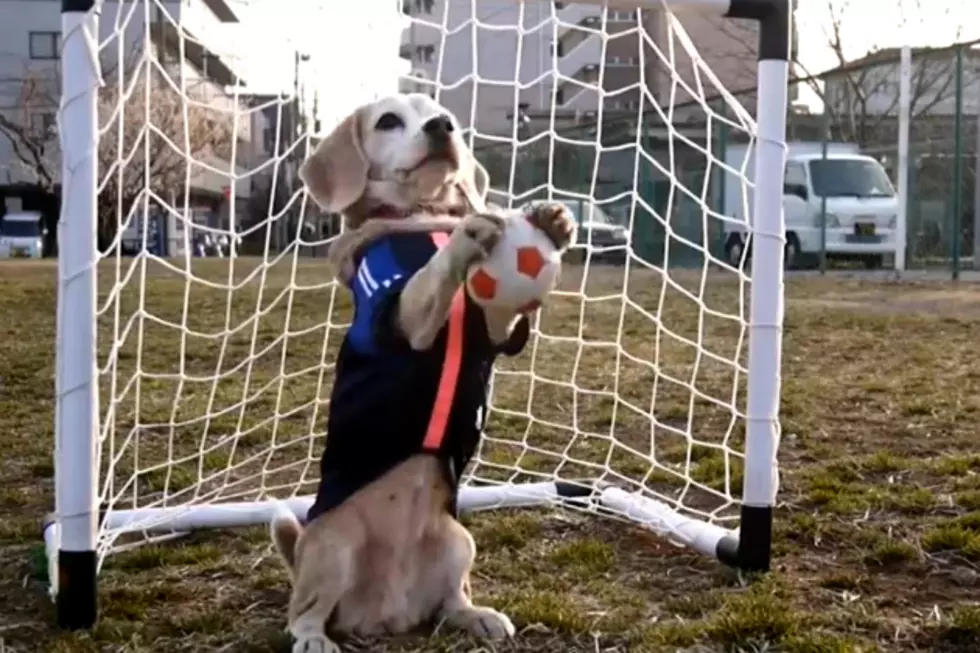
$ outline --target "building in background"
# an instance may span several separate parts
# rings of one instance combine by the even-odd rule
[[[239,183],[232,189],[229,180],[245,170],[232,164],[232,150],[248,149],[251,136],[249,121],[234,121],[237,101],[228,88],[243,83],[228,60],[214,53],[220,49],[207,40],[220,27],[239,21],[227,0],[168,0],[159,5],[151,4],[148,22],[144,3],[103,3],[100,18],[100,61],[105,84],[99,92],[102,123],[113,119],[113,126],[102,134],[99,155],[100,174],[110,178],[108,185],[125,205],[139,190],[139,177],[145,166],[142,158],[121,165],[143,127],[151,123],[156,130],[148,148],[149,168],[162,187],[152,189],[169,206],[197,213],[219,212],[230,196],[247,197],[247,183]],[[61,3],[24,0],[2,0],[0,10],[0,211],[42,210],[56,224],[59,203],[61,167],[57,122],[63,64],[61,57]],[[125,101],[126,115],[113,116],[113,108]],[[128,100],[121,100],[134,83],[141,86]],[[163,143],[161,135],[178,144],[177,149]],[[190,167],[190,185],[184,183],[187,163]],[[169,88],[163,81],[167,76],[178,89]],[[123,167],[125,174],[113,176],[112,170]],[[166,180],[168,172],[180,180]],[[185,130],[184,106],[189,122]]]
[[[909,205],[907,212],[909,259],[937,259],[951,256],[951,243],[958,242],[959,250],[980,259],[980,167],[980,48],[975,40],[939,46],[910,48],[908,126]],[[857,144],[863,151],[880,159],[896,183],[900,164],[898,151],[901,68],[901,48],[882,48],[822,73],[825,129],[832,139]],[[953,220],[959,207],[959,227]]]
[[[722,87],[739,96],[744,106],[754,111],[757,56],[757,26],[754,20],[742,22],[691,11],[677,14],[701,59],[693,62],[677,38],[666,13],[651,10],[609,9],[590,4],[553,2],[517,3],[507,0],[480,0],[457,4],[446,0],[404,0],[402,11],[414,19],[402,30],[400,55],[412,62],[413,79],[403,81],[402,90],[435,89],[434,81],[441,87],[440,100],[467,125],[484,134],[509,134],[521,120],[550,119],[553,105],[557,119],[593,119],[601,101],[604,112],[637,112],[644,94],[661,106],[694,104],[700,98],[672,86],[679,78],[710,99],[719,95],[702,71],[698,80],[697,64],[710,70]]]
[[[948,46],[931,48],[919,47],[911,49],[910,90],[910,114],[917,117],[934,116],[953,116],[958,109],[974,116],[980,104],[980,47],[967,45],[963,50],[963,89],[962,104],[956,104],[956,62],[958,43]],[[884,48],[821,73],[820,77],[824,83],[824,99],[831,113],[842,115],[850,113],[872,116],[897,116],[900,82],[900,48]]]
[[[242,224],[247,229],[267,221],[272,232],[268,244],[274,250],[280,250],[295,239],[298,233],[306,241],[315,241],[325,236],[316,216],[318,212],[302,194],[302,183],[298,176],[299,167],[314,145],[314,135],[320,131],[317,93],[308,113],[305,109],[305,89],[298,76],[296,83],[298,91],[288,95],[248,94],[250,124],[253,135],[250,151],[241,155],[248,168],[249,197],[247,204],[241,211]],[[265,251],[266,229],[260,229],[246,239],[252,251]],[[310,227],[305,226],[301,217],[305,214],[309,217]]]

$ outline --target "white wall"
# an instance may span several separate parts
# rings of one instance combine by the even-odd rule
[[[61,34],[61,2],[29,0],[0,0],[0,14],[4,18],[0,23],[0,109],[7,118],[22,124],[29,113],[23,108],[27,85],[42,84],[34,88],[39,92],[27,92],[38,106],[32,111],[43,112],[55,111],[60,88],[61,60],[31,60],[29,49],[29,32],[55,32]],[[140,5],[123,5],[113,2],[104,3],[100,25],[100,41],[124,44],[124,51],[141,40],[144,14]],[[0,137],[0,183],[33,182],[35,177],[18,164],[7,137]],[[116,60],[117,46],[110,46],[103,52],[103,59],[109,66]],[[58,161],[57,142],[55,138],[47,148],[52,161]],[[167,5],[179,16],[179,2],[172,2]],[[56,172],[61,172],[56,164],[50,167]]]
[[[170,0],[171,3],[180,4],[179,13],[171,13],[175,17],[179,16],[181,25],[198,39],[207,39],[215,51],[225,56],[232,54],[232,43],[217,38],[226,33],[221,29],[225,24],[217,18],[211,10],[200,0]]]
[[[440,89],[439,100],[456,115],[464,127],[475,126],[478,132],[510,134],[513,121],[506,116],[515,112],[518,103],[526,102],[535,110],[549,106],[552,62],[550,51],[554,24],[551,20],[551,4],[546,2],[516,3],[510,0],[485,0],[466,2],[435,0],[432,13],[414,13],[410,27],[402,34],[401,43],[409,47],[430,44],[435,46],[435,54],[430,62],[415,60],[412,65],[425,71],[427,78],[438,81]],[[518,84],[529,87],[521,91]]]
[[[867,109],[857,108],[868,115],[898,115],[900,64],[896,61],[837,75],[827,80],[825,92],[828,104],[838,113],[847,111],[849,99],[854,97],[850,85],[858,83],[868,98]],[[913,115],[953,115],[956,109],[955,94],[955,57],[951,53],[948,58],[918,58],[913,55],[911,89],[913,105],[912,110]],[[963,112],[969,115],[975,114],[980,106],[980,69],[967,56],[964,60],[963,87]]]
[[[241,141],[250,142],[252,135],[252,124],[242,100],[226,93],[224,89],[210,81],[189,62],[183,61],[177,66],[169,67],[172,78],[179,87],[183,83],[183,93],[190,99],[204,103],[225,113],[230,119],[237,114],[236,131],[237,138]]]
[[[29,55],[29,32],[61,32],[60,2],[41,0],[0,0],[0,56],[0,112],[10,120],[23,124],[31,112],[57,112],[61,70],[61,60],[32,60]],[[145,8],[150,5],[140,2],[104,2],[100,20],[100,41],[103,45],[101,56],[107,86],[119,83],[113,73],[120,58],[132,57],[147,41]],[[189,96],[231,111],[235,104],[220,88],[202,78],[201,73],[184,61],[179,68],[184,73]],[[163,6],[176,23],[188,25],[200,37],[200,29],[207,29],[207,9],[200,0],[168,0]],[[0,184],[34,181],[34,175],[18,163],[8,139],[0,135]],[[56,180],[60,172],[56,135],[46,148]],[[243,114],[238,124],[238,138],[247,140],[251,134],[251,121]],[[28,95],[37,98],[39,106],[28,111],[24,108],[25,88],[41,89]]]

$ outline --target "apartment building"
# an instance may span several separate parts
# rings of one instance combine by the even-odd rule
[[[303,204],[296,196],[301,185],[297,171],[307,152],[307,137],[318,132],[320,128],[317,109],[317,102],[313,102],[312,111],[304,111],[303,92],[297,65],[296,82],[296,93],[289,98],[279,94],[254,94],[246,97],[250,108],[249,116],[253,137],[248,158],[251,164],[248,177],[249,189],[249,200],[241,214],[242,225],[249,227],[267,220],[273,215],[277,217],[272,244],[277,248],[289,242],[296,232],[293,222],[299,214]],[[264,233],[256,236],[264,242]]]
[[[719,97],[718,85],[739,95],[747,109],[755,109],[757,24],[690,11],[675,14],[697,52],[693,58],[669,15],[657,10],[606,9],[592,4],[549,2],[516,3],[511,0],[473,0],[464,3],[445,0],[404,0],[402,11],[412,18],[401,35],[401,56],[412,61],[413,77],[403,80],[402,90],[434,90],[438,81],[440,99],[467,126],[474,126],[479,133],[509,134],[522,122],[550,119],[552,106],[558,119],[592,119],[601,102],[605,114],[637,111],[642,96],[662,106],[685,107],[700,98]],[[676,83],[681,79],[696,91],[693,95]],[[696,106],[687,112],[693,117],[700,111]],[[717,83],[703,72],[709,68]]]
[[[56,203],[50,191],[60,186],[60,157],[56,121],[61,84],[61,0],[0,0],[0,153],[0,212],[24,209],[50,210]],[[157,59],[173,79],[182,80],[185,97],[220,111],[234,112],[236,101],[229,92],[229,87],[243,83],[228,60],[214,53],[207,38],[217,27],[239,22],[227,0],[166,0],[163,4],[136,2],[104,2],[100,20],[101,61],[107,86],[116,90],[119,83],[114,71],[145,55]],[[192,193],[207,206],[218,207],[230,193],[229,176],[196,167],[191,181]],[[232,171],[228,148],[203,162],[219,170]],[[246,144],[251,138],[249,120],[239,120],[235,130],[239,141]],[[238,197],[247,197],[248,185],[246,180],[235,185]],[[37,156],[45,159],[41,162],[23,160]],[[146,7],[151,7],[148,21]],[[49,187],[41,193],[39,186]]]

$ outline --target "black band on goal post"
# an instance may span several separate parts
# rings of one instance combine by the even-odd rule
[[[284,506],[299,516],[305,515],[313,498],[296,496],[280,501],[262,495],[220,497],[177,505],[114,506],[109,496],[104,511],[99,511],[103,464],[99,452],[100,437],[99,364],[97,346],[98,172],[100,62],[98,6],[95,0],[62,0],[62,95],[57,119],[61,138],[61,212],[59,230],[55,440],[55,511],[45,522],[43,531],[51,593],[55,600],[58,626],[71,629],[90,628],[97,620],[97,571],[100,555],[111,549],[112,536],[123,534],[182,533],[204,528],[229,528],[264,524]],[[627,489],[556,478],[532,482],[464,486],[460,492],[460,510],[578,503],[596,514],[617,513],[659,531],[672,533],[696,550],[742,570],[764,572],[770,568],[773,509],[778,481],[776,458],[779,439],[779,406],[783,305],[783,230],[782,199],[792,0],[568,0],[573,3],[657,10],[665,7],[709,12],[715,16],[758,21],[760,34],[754,142],[754,185],[750,235],[752,240],[751,301],[748,324],[748,375],[743,482],[739,534],[718,525],[711,516],[693,517],[664,502]],[[738,500],[726,490],[727,507]]]

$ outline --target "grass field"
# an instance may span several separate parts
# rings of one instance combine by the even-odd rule
[[[447,631],[349,645],[351,650],[404,652],[469,651],[778,651],[789,653],[980,651],[980,458],[976,435],[980,412],[980,288],[946,283],[892,283],[812,277],[788,280],[783,361],[780,507],[776,516],[775,571],[764,579],[742,579],[716,563],[627,524],[568,511],[494,511],[466,517],[479,546],[474,590],[479,599],[507,611],[518,625],[519,637],[494,649]],[[104,493],[117,506],[225,499],[312,489],[318,445],[307,435],[322,432],[330,361],[341,339],[338,327],[324,339],[327,316],[345,322],[347,299],[324,286],[326,270],[307,261],[294,275],[287,260],[232,294],[154,266],[146,271],[145,297],[139,291],[140,270],[100,320],[103,404],[113,400],[103,458],[114,458]],[[730,405],[744,405],[744,378],[729,361],[746,360],[739,322],[720,316],[739,312],[739,288],[732,280],[712,275],[703,294],[697,273],[678,274],[678,288],[651,272],[634,274],[625,291],[621,271],[606,269],[590,273],[585,296],[556,298],[542,315],[542,339],[517,359],[504,361],[494,392],[491,435],[476,472],[481,478],[521,480],[554,473],[636,483],[698,511],[730,517],[729,495],[740,494],[742,425]],[[102,619],[93,633],[57,633],[41,567],[40,520],[53,507],[52,435],[56,272],[50,263],[0,264],[0,449],[3,453],[0,505],[0,635],[6,652],[236,651],[255,653],[289,650],[283,628],[288,582],[261,529],[207,533],[111,555],[102,572]],[[226,261],[196,263],[195,276],[219,284],[227,282]],[[106,266],[101,273],[104,302],[117,271]],[[239,262],[237,280],[246,279],[250,265]],[[578,287],[572,272],[563,287]]]

